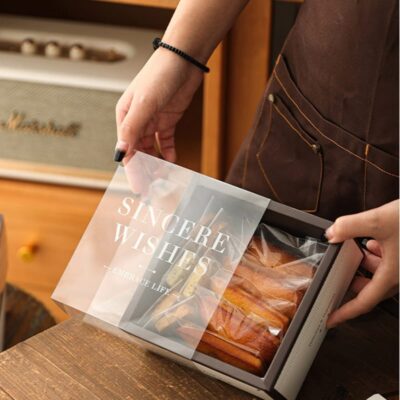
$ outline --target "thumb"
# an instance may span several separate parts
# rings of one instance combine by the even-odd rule
[[[338,243],[350,239],[358,237],[372,237],[378,240],[379,236],[379,214],[378,209],[373,209],[361,213],[340,217],[329,227],[325,233],[326,237],[330,243]]]

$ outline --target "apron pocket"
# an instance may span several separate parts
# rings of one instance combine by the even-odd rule
[[[318,215],[328,219],[334,219],[341,215],[356,213],[385,203],[398,197],[398,157],[393,156],[370,144],[331,121],[327,120],[301,91],[291,76],[287,65],[284,56],[279,56],[273,75],[274,90],[280,95],[283,101],[290,111],[293,118],[305,132],[309,133],[316,140],[323,149],[324,163],[324,171],[323,184],[318,211]]]
[[[267,131],[256,154],[256,158],[262,177],[277,201],[307,212],[317,212],[319,203],[323,174],[323,156],[321,147],[315,138],[301,128],[297,122],[281,100],[278,95],[269,94],[267,107],[270,107]]]

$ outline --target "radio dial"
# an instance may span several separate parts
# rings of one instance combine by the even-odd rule
[[[85,58],[86,54],[86,52],[84,48],[81,44],[75,44],[70,47],[69,54],[70,59],[75,60],[82,60]]]
[[[20,47],[20,52],[25,55],[33,55],[37,53],[37,46],[36,42],[32,39],[31,38],[27,38],[22,41]]]
[[[45,55],[50,58],[57,58],[61,56],[61,49],[60,45],[56,42],[54,41],[50,41],[52,42],[48,42],[45,47]]]

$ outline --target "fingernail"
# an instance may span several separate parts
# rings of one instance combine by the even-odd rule
[[[117,149],[115,150],[114,161],[117,162],[121,162],[125,156],[126,154],[126,152],[119,149]]]
[[[114,161],[117,162],[121,162],[122,160],[125,156],[127,152],[129,145],[128,147],[128,143],[122,140],[118,140],[116,144],[114,157]]]
[[[325,238],[329,241],[334,238],[333,226],[330,226],[325,232]]]

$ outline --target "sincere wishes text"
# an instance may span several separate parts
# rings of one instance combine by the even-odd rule
[[[117,222],[114,241],[123,244],[129,244],[133,250],[140,251],[149,256],[155,255],[159,259],[171,264],[175,263],[182,246],[171,243],[174,237],[181,243],[182,239],[187,243],[191,243],[198,248],[202,246],[203,250],[207,249],[217,254],[223,254],[226,250],[226,246],[230,239],[229,235],[219,231],[215,232],[209,227],[172,213],[168,213],[131,197],[125,197],[117,211],[120,216],[129,217],[129,224],[124,224]],[[186,260],[194,260],[195,252],[185,249],[179,259],[179,263],[186,268],[190,268]],[[197,263],[207,269],[210,257],[201,257]],[[163,233],[170,234],[169,241],[161,241],[161,237]],[[150,234],[145,232],[144,226],[151,226]],[[130,225],[132,221],[138,222],[133,226]],[[155,230],[160,234],[157,236],[153,234]]]

